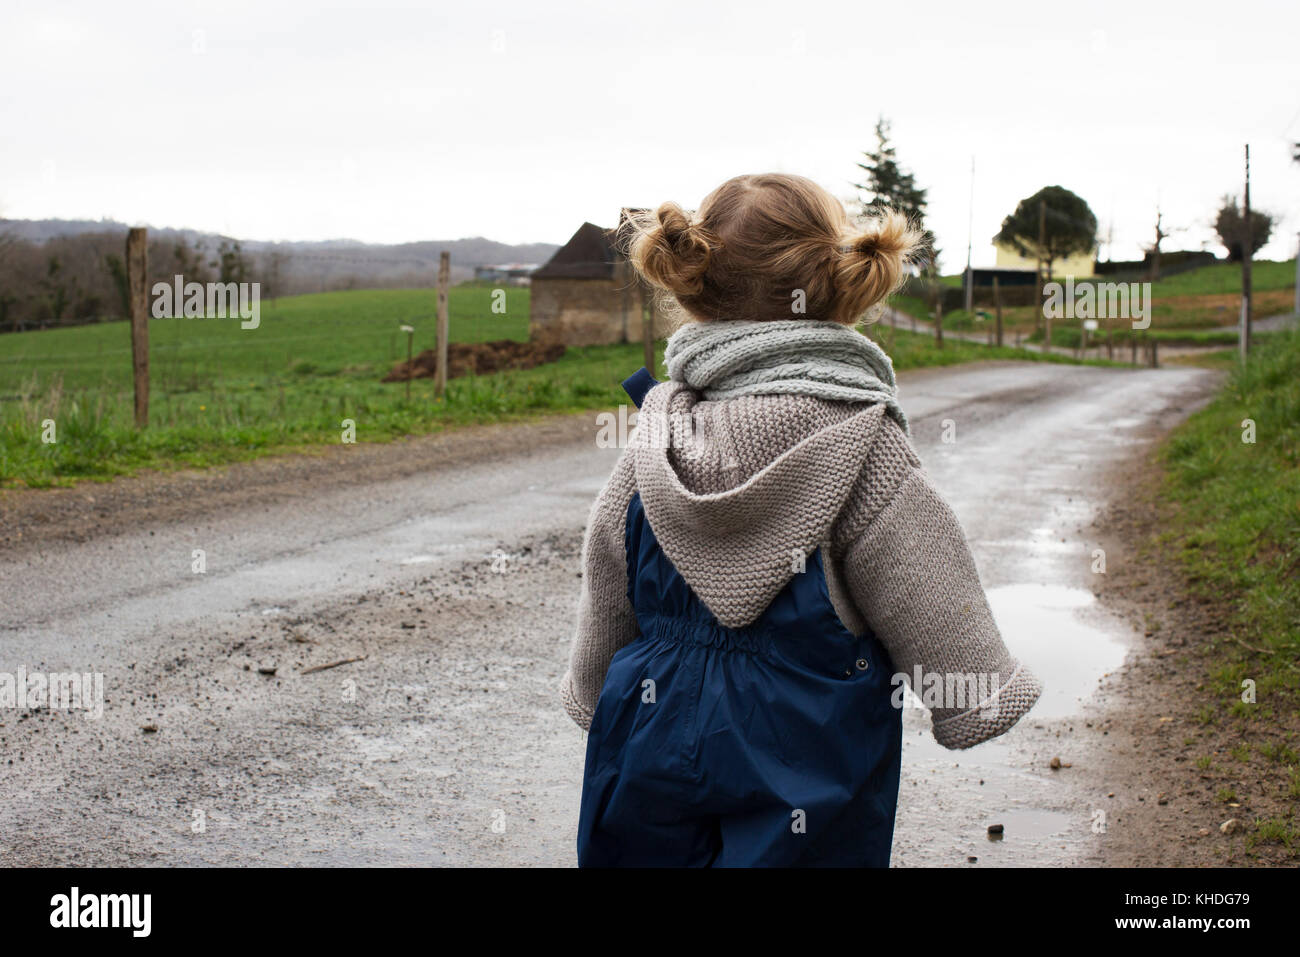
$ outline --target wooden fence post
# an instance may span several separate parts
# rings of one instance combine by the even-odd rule
[[[942,326],[943,310],[943,288],[936,281],[936,287],[937,291],[935,299],[934,320],[935,339],[937,348],[943,349],[943,330]]]
[[[437,300],[437,326],[436,333],[437,343],[435,375],[435,393],[438,398],[444,398],[447,382],[448,345],[449,331],[448,295],[450,276],[450,255],[447,250],[440,253]]]
[[[655,371],[655,341],[654,324],[655,308],[653,294],[650,290],[643,289],[642,300],[642,329],[644,366],[653,377]]]
[[[993,280],[993,292],[995,304],[996,318],[996,343],[1000,348],[1003,344],[1003,317],[998,278],[994,275]]]
[[[137,428],[146,428],[148,424],[149,392],[149,345],[147,283],[147,231],[144,227],[129,228],[126,243],[126,259],[128,298],[130,312],[134,393],[134,417]]]

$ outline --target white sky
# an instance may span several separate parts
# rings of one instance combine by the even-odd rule
[[[1300,4],[1292,2],[1032,3],[710,2],[403,2],[77,2],[0,0],[0,215],[15,218],[114,218],[133,223],[197,228],[257,239],[351,238],[382,243],[481,235],[508,242],[564,241],[584,219],[612,226],[621,205],[653,205],[670,198],[692,207],[714,185],[737,173],[779,170],[805,173],[846,198],[878,112],[891,117],[899,157],[930,190],[931,216],[948,272],[965,264],[971,155],[975,156],[975,265],[993,262],[989,239],[1018,200],[1051,183],[1066,186],[1089,200],[1105,234],[1113,220],[1113,258],[1135,258],[1152,231],[1157,200],[1176,233],[1164,248],[1203,248],[1219,196],[1242,189],[1242,144],[1251,142],[1253,204],[1283,216],[1263,258],[1294,256],[1300,214],[1300,166],[1290,162],[1289,142],[1300,139]]]

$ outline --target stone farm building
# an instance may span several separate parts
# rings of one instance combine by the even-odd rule
[[[628,210],[620,214],[620,230],[609,230],[586,221],[549,261],[531,274],[530,317],[530,336],[547,338],[554,337],[566,345],[580,346],[642,341],[643,309],[653,315],[655,333],[659,338],[667,334],[666,322],[654,305],[648,288],[639,278],[619,246],[618,235],[624,235]]]

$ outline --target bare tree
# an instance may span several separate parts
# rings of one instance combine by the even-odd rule
[[[1148,279],[1153,282],[1159,278],[1161,264],[1162,242],[1177,233],[1184,231],[1182,227],[1173,228],[1166,231],[1163,222],[1162,212],[1158,204],[1156,210],[1156,220],[1154,229],[1155,235],[1153,244],[1144,248],[1150,260],[1148,271]]]

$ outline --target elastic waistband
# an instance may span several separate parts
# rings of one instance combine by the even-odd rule
[[[714,622],[694,620],[681,617],[657,616],[641,624],[643,633],[649,637],[729,651],[741,652],[765,657],[771,652],[772,638],[765,628],[732,629]]]

